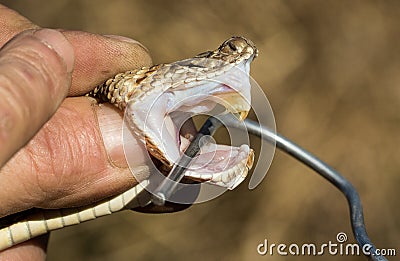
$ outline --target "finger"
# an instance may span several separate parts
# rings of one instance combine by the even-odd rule
[[[0,50],[0,148],[0,167],[19,149],[24,145],[53,114],[67,94],[71,80],[71,72],[73,68],[74,58],[73,48],[63,35],[57,31],[47,29],[35,31],[27,31],[15,37]]]
[[[0,41],[0,46],[3,46],[7,42],[13,37],[23,31],[31,29],[39,29],[39,27],[30,21],[26,18],[22,16],[17,12],[8,8],[5,6],[0,4]]]
[[[64,34],[74,47],[76,58],[72,84],[69,95],[74,96],[82,95],[90,91],[107,79],[119,73],[145,66],[150,66],[152,62],[147,49],[140,43],[132,39],[118,36],[102,36],[79,31],[63,31]]]
[[[72,44],[75,52],[75,66],[73,74],[73,80],[69,95],[74,96],[85,94],[99,84],[118,73],[146,66],[150,66],[152,62],[147,49],[143,45],[136,41],[129,38],[118,36],[103,36],[80,31],[69,31],[63,30],[62,32]],[[25,30],[39,27],[27,19],[16,12],[4,6],[0,5],[0,47],[15,35]]]
[[[94,106],[94,100],[84,97],[67,98],[53,117],[24,148],[19,151],[3,168],[0,172],[0,178],[2,186],[0,193],[0,217],[34,207],[49,208],[55,208],[85,205],[122,192],[137,184],[126,162],[123,147],[124,145],[135,151],[134,160],[130,161],[135,176],[147,177],[149,173],[149,164],[147,154],[141,143],[132,137],[124,140],[122,136],[122,123],[123,119],[119,111],[108,105]]]
[[[22,243],[0,252],[0,260],[11,260],[18,261],[33,260],[38,261],[46,259],[46,250],[48,242],[49,234],[44,235]]]

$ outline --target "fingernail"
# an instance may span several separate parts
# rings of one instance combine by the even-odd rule
[[[134,158],[128,158],[130,166],[141,166],[146,165],[147,159],[147,152],[143,150],[143,146],[129,131],[125,130],[123,132],[123,116],[118,110],[111,105],[107,104],[101,104],[96,109],[100,129],[107,154],[112,164],[118,167],[128,167],[127,160],[125,152],[129,150],[129,154],[134,154],[129,156]]]
[[[61,58],[65,62],[67,69],[69,73],[73,71],[75,57],[74,56],[74,50],[71,44],[62,33],[56,30],[50,29],[42,29],[34,32],[34,36],[39,39],[43,42],[50,48],[54,50]]]
[[[126,37],[118,35],[103,35],[103,36],[114,39],[125,42],[130,43],[136,44],[140,46],[147,52],[149,52],[149,50],[141,43],[133,39]]]

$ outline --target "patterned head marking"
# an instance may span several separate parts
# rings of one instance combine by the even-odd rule
[[[202,53],[196,56],[198,58],[209,58],[222,60],[231,63],[237,64],[244,60],[257,57],[258,51],[254,43],[247,39],[243,37],[238,36],[234,36],[225,41],[215,50]]]

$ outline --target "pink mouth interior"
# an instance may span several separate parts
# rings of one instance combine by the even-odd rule
[[[204,175],[205,174],[210,174],[219,173],[232,168],[248,157],[249,149],[248,145],[244,145],[240,147],[236,147],[225,145],[217,144],[210,142],[202,146],[202,147],[199,153],[193,160],[189,168],[191,170],[195,172],[200,172]],[[196,129],[193,123],[194,122],[190,120],[184,123],[180,130],[179,135],[180,153],[183,154],[183,153],[189,145],[191,141],[191,139],[185,138],[189,135],[192,139],[196,135]]]

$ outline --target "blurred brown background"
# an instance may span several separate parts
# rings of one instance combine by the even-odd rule
[[[81,30],[102,34],[119,34],[137,39],[149,48],[155,63],[176,61],[215,47],[232,35],[248,36],[258,47],[260,54],[252,66],[252,76],[264,89],[274,110],[278,131],[306,148],[336,168],[354,184],[362,198],[368,232],[374,243],[381,248],[395,248],[400,252],[400,218],[399,197],[400,93],[400,3],[396,1],[150,1],[143,0],[137,1],[67,1],[23,1],[11,0],[1,2],[18,11],[41,26]],[[320,244],[335,240],[337,232],[346,232],[350,241],[354,242],[349,221],[348,209],[344,197],[333,187],[310,170],[281,152],[277,152],[268,176],[256,190],[249,191],[246,184],[241,185],[238,189],[210,202],[194,206],[183,212],[165,215],[148,215],[132,212],[122,213],[52,233],[49,248],[49,260],[168,260],[304,260],[308,257],[259,256],[255,248],[266,238],[271,243],[311,243]],[[313,260],[367,260],[362,257],[324,256]]]

